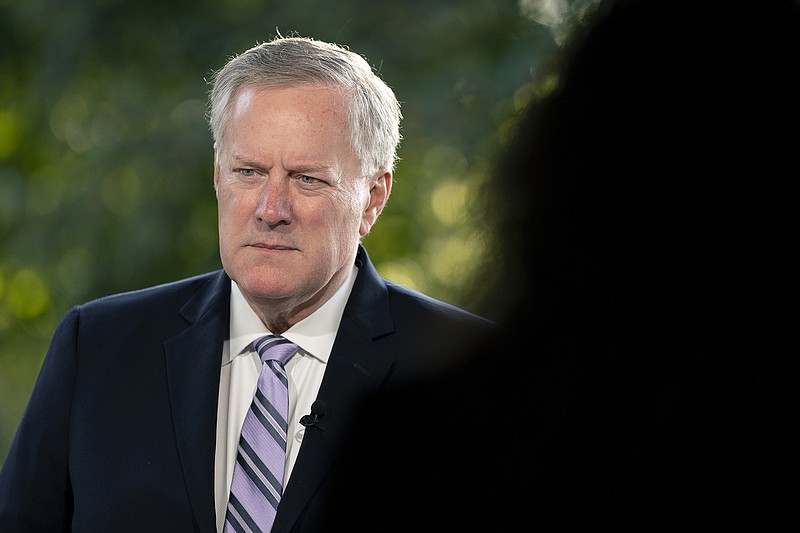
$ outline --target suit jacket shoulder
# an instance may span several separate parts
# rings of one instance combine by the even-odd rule
[[[420,373],[428,374],[449,368],[463,359],[472,346],[496,334],[498,330],[496,324],[480,316],[380,277],[362,248],[359,256],[362,268],[343,320],[353,320],[367,333],[378,350],[395,358],[395,378],[401,379],[407,372],[409,378],[420,377]]]
[[[153,312],[186,314],[190,320],[220,305],[226,305],[231,281],[224,272],[219,270],[172,282],[102,297],[78,306],[81,316],[91,316],[95,313],[113,322],[121,318],[140,317],[150,323]]]

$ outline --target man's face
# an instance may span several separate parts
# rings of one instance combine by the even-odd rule
[[[353,152],[346,120],[347,113],[346,100],[333,88],[313,84],[279,89],[243,88],[235,98],[223,136],[215,147],[214,181],[218,202],[220,250],[223,266],[231,278],[237,282],[251,306],[261,309],[262,320],[272,313],[291,314],[293,323],[305,317],[327,300],[345,279],[351,269],[360,237],[368,232],[386,202],[391,185],[391,174],[384,169],[367,178],[359,175],[360,165]]]

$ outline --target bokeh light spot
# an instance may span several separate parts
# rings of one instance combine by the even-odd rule
[[[6,299],[8,305],[17,316],[22,319],[33,319],[45,312],[50,304],[50,292],[42,276],[32,269],[24,268],[14,274],[9,283]]]

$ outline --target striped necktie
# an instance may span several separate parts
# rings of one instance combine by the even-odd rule
[[[283,366],[297,350],[297,346],[281,336],[267,335],[253,342],[253,346],[260,356],[262,367],[253,401],[243,423],[225,522],[224,532],[269,532],[273,524],[283,488],[288,420],[288,380]]]

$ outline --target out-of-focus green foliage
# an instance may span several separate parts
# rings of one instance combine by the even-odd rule
[[[107,294],[147,286],[218,268],[215,197],[212,186],[212,146],[205,120],[206,79],[232,55],[278,34],[296,34],[341,43],[366,56],[403,101],[403,142],[391,202],[365,243],[381,272],[386,276],[467,308],[473,306],[480,291],[469,282],[481,258],[482,219],[474,204],[507,124],[529,95],[533,70],[557,47],[552,33],[530,16],[537,0],[343,0],[337,1],[211,0],[0,0],[0,458],[4,458],[55,326],[68,307]],[[525,176],[508,176],[510,186]]]

